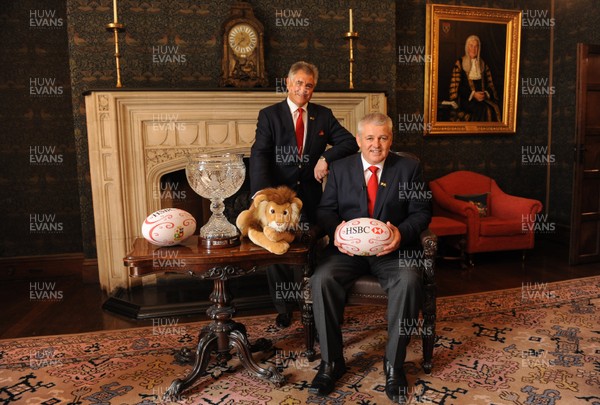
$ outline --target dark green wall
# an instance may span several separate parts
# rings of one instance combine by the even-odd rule
[[[84,101],[81,95],[86,89],[114,88],[115,78],[112,37],[103,27],[112,20],[112,2],[84,0],[5,0],[0,11],[2,39],[0,88],[3,107],[0,111],[2,138],[1,201],[5,214],[0,231],[0,256],[6,257],[83,251],[86,257],[95,257],[94,229],[88,159]],[[569,222],[572,179],[572,147],[575,125],[575,52],[577,42],[600,43],[598,29],[599,7],[594,0],[486,0],[438,1],[466,6],[550,11],[555,3],[554,57],[550,57],[552,38],[549,28],[522,27],[520,77],[549,78],[552,67],[555,88],[550,125],[548,119],[549,97],[526,97],[519,92],[516,135],[497,135],[424,137],[418,132],[396,131],[395,147],[417,153],[423,159],[427,178],[432,179],[455,170],[474,170],[494,177],[506,192],[539,199],[550,207],[551,220],[566,226]],[[356,57],[355,82],[356,90],[387,92],[390,115],[397,125],[399,114],[423,114],[424,64],[399,63],[398,46],[425,46],[426,0],[398,1],[252,1],[254,14],[265,24],[267,69],[270,86],[275,87],[277,78],[284,78],[291,63],[303,58],[318,65],[321,71],[318,90],[341,90],[347,88],[348,66],[347,42],[340,36],[347,30],[348,8],[354,8],[355,26],[360,35]],[[220,76],[221,23],[227,17],[232,1],[165,0],[150,2],[119,0],[119,18],[126,26],[126,33],[121,35],[124,85],[128,88],[216,88]],[[546,201],[547,170],[545,166],[523,166],[521,147],[529,145],[546,146],[550,135],[557,162],[550,167],[550,199]],[[46,10],[63,19],[63,25],[52,28],[31,27],[30,10]],[[183,63],[152,63],[153,46],[178,46],[177,55],[186,57]],[[55,80],[46,90],[61,88],[62,94],[51,97],[30,94],[31,78]],[[307,26],[285,27],[277,24],[277,12],[292,10],[308,20]],[[38,218],[30,214],[46,214],[47,226],[63,226],[58,232],[32,232]],[[32,164],[31,159],[41,159],[62,159],[58,164]],[[35,146],[50,148],[53,152],[39,153]]]

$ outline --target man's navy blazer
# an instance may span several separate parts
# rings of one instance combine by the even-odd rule
[[[420,233],[428,227],[431,219],[431,205],[427,186],[423,178],[420,163],[416,159],[400,156],[391,151],[386,158],[378,187],[374,210],[373,217],[384,222],[388,221],[399,229],[401,236],[401,242],[400,247],[414,246],[418,244]],[[367,190],[361,157],[359,153],[334,162],[330,167],[326,186],[317,213],[317,221],[333,242],[333,235],[337,226],[342,222],[361,217],[369,217],[367,205]]]
[[[315,214],[322,192],[322,185],[314,177],[314,168],[321,156],[325,157],[328,163],[356,152],[358,147],[354,136],[339,123],[329,108],[309,102],[307,106],[307,132],[302,155],[298,156],[293,118],[286,100],[263,109],[259,113],[255,141],[251,149],[250,162],[250,183],[252,195],[263,188],[286,185],[295,190],[303,203],[303,210],[311,223],[315,223]],[[330,149],[326,150],[327,145],[333,145]]]

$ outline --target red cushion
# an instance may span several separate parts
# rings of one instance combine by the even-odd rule
[[[447,217],[437,216],[433,216],[429,227],[434,234],[438,236],[442,236],[457,235],[465,234],[467,230],[467,226],[463,223],[453,219]]]
[[[480,218],[480,236],[504,236],[522,234],[524,233],[522,223],[519,219],[502,219],[493,216],[489,217]]]

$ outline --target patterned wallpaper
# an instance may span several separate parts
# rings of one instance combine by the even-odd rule
[[[82,93],[87,90],[114,88],[115,78],[112,36],[103,27],[112,20],[112,0],[4,0],[0,13],[2,38],[0,87],[3,107],[0,111],[3,142],[0,177],[3,187],[1,201],[5,214],[0,233],[0,257],[84,251],[86,257],[95,257],[94,230],[88,160],[85,109]],[[348,28],[348,8],[354,8],[355,27],[360,34],[356,54],[355,89],[387,92],[391,116],[397,124],[403,116],[423,114],[423,64],[400,62],[400,46],[425,47],[425,11],[427,0],[249,1],[265,27],[268,85],[274,88],[292,63],[301,58],[319,65],[321,74],[317,90],[346,90],[348,65],[348,44],[341,36]],[[120,19],[127,27],[121,38],[123,80],[126,88],[217,88],[220,73],[221,25],[234,1],[158,0],[118,0]],[[550,166],[550,214],[559,223],[568,224],[570,214],[572,150],[574,131],[575,48],[577,42],[599,43],[599,7],[594,0],[441,0],[436,3],[526,10],[530,18],[542,23],[555,3],[554,61],[550,60],[550,29],[537,26],[522,27],[521,77],[548,81],[553,62],[555,95],[552,100],[552,150],[557,162]],[[548,146],[548,96],[527,96],[519,92],[517,135],[448,136],[424,137],[418,132],[396,130],[395,148],[411,151],[422,157],[429,180],[459,169],[474,170],[494,177],[505,191],[546,201],[546,166],[522,164],[523,146]],[[169,63],[157,62],[156,54],[170,55]],[[282,22],[282,18],[299,20],[293,27]]]

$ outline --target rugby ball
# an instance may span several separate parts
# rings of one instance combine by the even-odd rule
[[[358,218],[346,222],[343,226],[339,227],[336,233],[335,237],[340,246],[346,251],[355,255],[366,256],[372,256],[377,254],[383,250],[385,246],[389,244],[393,238],[392,232],[389,229],[383,222],[372,218]]]
[[[193,216],[186,211],[176,208],[166,208],[157,211],[149,215],[144,222],[141,229],[143,237],[151,243],[158,246],[168,246],[175,245],[185,240],[195,232],[196,228],[196,222]]]

